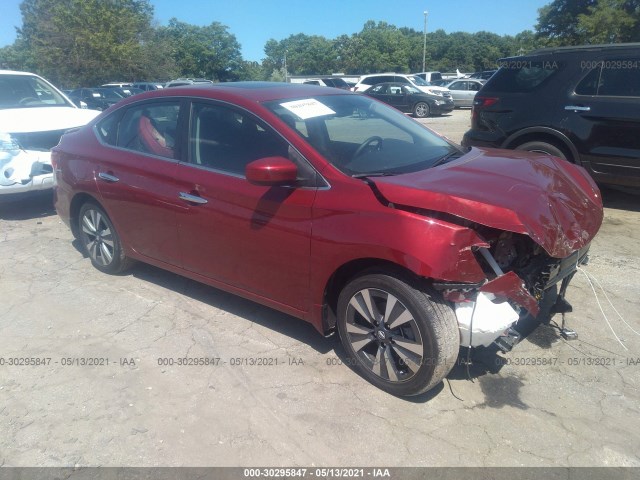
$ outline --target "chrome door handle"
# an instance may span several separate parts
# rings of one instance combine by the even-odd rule
[[[565,106],[564,109],[568,111],[572,111],[577,112],[579,111],[584,112],[588,112],[592,109],[590,107],[586,106]]]
[[[185,192],[180,192],[179,194],[179,198],[188,202],[198,204],[205,204],[209,201],[199,196],[189,194]]]
[[[99,178],[105,181],[114,183],[119,181],[119,178],[116,177],[112,175],[106,173],[100,172],[98,175]]]

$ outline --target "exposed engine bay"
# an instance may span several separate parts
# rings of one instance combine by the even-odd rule
[[[435,287],[442,291],[444,298],[453,303],[458,320],[461,337],[461,345],[473,347],[488,346],[495,342],[501,350],[508,351],[521,339],[514,327],[518,320],[529,314],[535,317],[539,314],[539,304],[547,292],[561,282],[561,286],[556,303],[563,306],[566,310],[556,309],[557,312],[570,311],[570,305],[563,299],[568,285],[578,266],[586,261],[589,245],[562,259],[553,258],[529,237],[525,235],[474,225],[475,229],[488,242],[489,248],[474,248],[474,255],[487,277],[487,281],[474,285],[435,283]]]

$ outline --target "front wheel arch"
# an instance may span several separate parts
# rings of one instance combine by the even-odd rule
[[[377,387],[397,396],[410,396],[424,393],[439,384],[453,367],[458,356],[460,339],[457,320],[451,306],[422,279],[397,273],[393,274],[372,270],[358,275],[345,285],[338,300],[338,329],[341,342],[350,364],[364,378]]]

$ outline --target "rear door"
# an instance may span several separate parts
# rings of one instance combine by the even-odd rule
[[[631,182],[637,183],[640,173],[640,54],[635,58],[607,58],[589,63],[595,66],[580,81],[564,106],[565,120],[562,125],[571,134],[584,162],[588,163],[595,175],[616,176],[624,182],[625,177]]]
[[[149,259],[175,265],[180,265],[176,226],[176,211],[185,208],[178,199],[175,178],[178,153],[175,147],[180,106],[180,100],[173,101],[148,102],[131,106],[122,113],[116,112],[97,125],[99,137],[106,148],[94,152],[97,163],[96,180],[103,204],[127,246]]]

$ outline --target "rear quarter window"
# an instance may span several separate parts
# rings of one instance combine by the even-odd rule
[[[544,61],[516,60],[499,62],[500,70],[489,80],[485,86],[485,90],[490,91],[499,91],[509,93],[523,93],[532,91],[546,83],[565,67],[562,63],[551,60]]]

